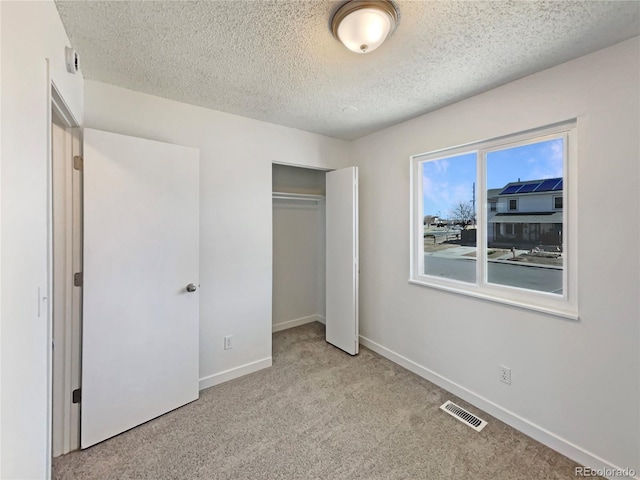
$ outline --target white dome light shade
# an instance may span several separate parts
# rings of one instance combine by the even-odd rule
[[[391,25],[390,18],[384,13],[378,10],[366,8],[366,9],[357,10],[348,15],[343,19],[338,27],[337,35],[344,45],[350,50],[357,53],[367,53],[373,51],[383,43],[391,29]]]
[[[395,9],[389,2],[383,1],[353,1],[342,6],[336,13],[332,21],[332,29],[335,37],[339,40],[350,50],[356,53],[368,53],[378,48],[395,28],[397,16]]]

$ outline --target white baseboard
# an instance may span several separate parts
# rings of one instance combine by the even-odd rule
[[[276,332],[287,329],[310,323],[317,321],[324,324],[326,323],[324,317],[316,314],[317,315],[312,315],[279,323],[272,326],[272,332]]]
[[[393,351],[365,337],[360,336],[360,343],[371,350],[459,397],[519,431],[580,464],[594,470],[609,471],[624,470],[538,425],[535,424],[489,400]],[[640,478],[639,472],[635,472],[635,480]]]
[[[237,367],[202,378],[199,381],[199,390],[203,390],[210,387],[226,382],[271,366],[272,364],[272,357],[262,359]]]

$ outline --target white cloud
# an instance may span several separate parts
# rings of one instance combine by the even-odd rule
[[[529,179],[539,179],[563,177],[563,164],[564,156],[563,141],[559,139],[545,143],[543,149],[539,152],[537,156],[528,159],[528,163],[536,165],[530,170]]]
[[[442,159],[432,162],[432,163],[437,173],[441,174],[445,174],[447,172],[449,165],[449,161],[446,159]]]
[[[449,188],[447,183],[436,182],[432,181],[430,177],[423,176],[423,194],[427,199],[432,201],[435,205],[439,205],[443,203],[447,203],[450,201],[450,197]]]

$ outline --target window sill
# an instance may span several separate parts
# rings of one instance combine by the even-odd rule
[[[411,284],[427,287],[472,297],[492,302],[516,307],[562,318],[577,321],[579,320],[579,312],[538,305],[516,300],[500,297],[486,293],[473,291],[466,289],[452,286],[442,285],[414,279],[407,280]]]

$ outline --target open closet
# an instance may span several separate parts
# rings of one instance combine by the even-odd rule
[[[357,167],[351,167],[329,172],[289,165],[273,164],[272,171],[273,205],[272,222],[273,228],[272,327],[274,332],[316,321],[326,323],[326,337],[328,342],[352,355],[358,354],[358,190]]]
[[[284,165],[274,164],[272,168],[273,198],[273,332],[315,321],[325,322],[325,178],[325,171]]]

